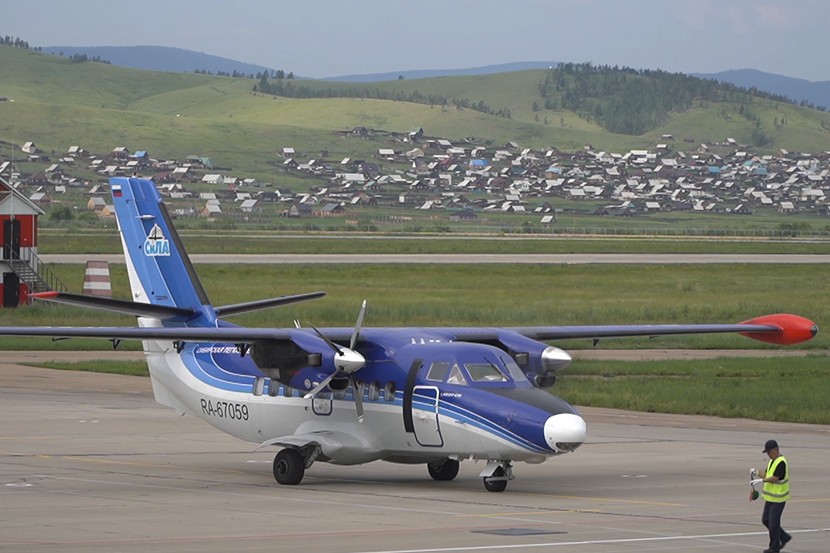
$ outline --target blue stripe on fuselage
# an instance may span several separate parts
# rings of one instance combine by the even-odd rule
[[[508,421],[507,411],[514,415],[519,405],[513,401],[505,401],[503,397],[495,400],[504,405],[504,410],[490,411],[490,418],[479,413],[482,403],[492,407],[495,401],[490,392],[475,390],[477,397],[470,399],[469,394],[474,390],[467,390],[466,397],[439,398],[438,416],[468,425],[519,447],[535,453],[551,453],[538,425],[517,425]],[[184,365],[194,377],[208,385],[224,391],[251,394],[257,377],[263,376],[250,357],[240,357],[236,345],[217,343],[187,344],[181,355]],[[431,412],[435,410],[434,398],[426,398],[416,394],[413,398],[413,408]],[[382,398],[373,403],[393,405],[402,409],[403,399],[402,392],[398,392],[394,401],[389,402]],[[533,420],[544,421],[548,414],[540,409],[533,408]],[[271,385],[280,386],[277,393],[282,393],[280,385],[271,380],[263,393],[268,393]],[[347,392],[342,401],[353,401],[353,393]],[[364,394],[364,402],[371,404],[368,397]]]
[[[544,422],[551,415],[548,411],[521,404],[500,394],[494,395],[492,391],[468,389],[460,397],[442,398],[441,405],[445,415],[468,424],[508,441],[519,447],[535,452],[550,453],[551,451],[545,440],[543,432]],[[528,421],[535,421],[535,424],[516,424],[517,419]],[[486,407],[486,413],[482,413],[483,406]]]
[[[254,384],[257,378],[263,376],[250,357],[242,357],[239,353],[237,346],[232,344],[214,343],[195,343],[186,345],[181,354],[182,361],[189,372],[198,379],[208,385],[224,391],[247,393],[252,393]]]

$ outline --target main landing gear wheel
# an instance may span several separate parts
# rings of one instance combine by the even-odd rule
[[[277,482],[282,485],[296,485],[300,483],[304,475],[305,467],[305,460],[302,454],[298,451],[294,449],[283,449],[276,454],[273,464],[273,473]]]
[[[433,479],[437,481],[449,481],[454,479],[458,475],[460,462],[452,459],[447,459],[443,461],[429,463],[427,464],[428,472]]]
[[[496,468],[491,477],[487,477],[483,478],[484,487],[487,491],[494,492],[502,492],[506,489],[508,480],[509,478],[504,468],[500,466]]]

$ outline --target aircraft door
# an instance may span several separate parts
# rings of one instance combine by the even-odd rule
[[[443,443],[438,417],[438,404],[440,395],[439,388],[435,386],[415,386],[413,390],[412,413],[413,430],[417,441],[421,446],[434,447],[442,447]]]

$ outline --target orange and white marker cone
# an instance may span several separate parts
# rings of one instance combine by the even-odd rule
[[[108,262],[104,261],[88,261],[86,266],[83,289],[83,294],[86,295],[108,297],[112,297],[111,283]]]

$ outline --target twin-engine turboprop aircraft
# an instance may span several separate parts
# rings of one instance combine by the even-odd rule
[[[735,324],[493,327],[362,328],[365,301],[354,328],[245,328],[228,324],[221,317],[321,297],[319,292],[217,307],[211,305],[152,181],[135,178],[113,178],[110,182],[133,298],[128,301],[50,292],[35,294],[35,298],[136,315],[139,327],[0,327],[0,335],[106,338],[116,344],[123,339],[142,339],[156,400],[183,413],[193,415],[238,438],[278,449],[272,469],[279,484],[298,484],[315,461],[347,465],[379,460],[425,464],[432,479],[451,480],[457,476],[460,460],[481,460],[487,463],[480,475],[488,491],[503,491],[512,478],[514,461],[536,463],[577,449],[586,439],[586,423],[572,406],[544,389],[553,385],[558,372],[572,360],[567,353],[544,342],[561,339],[704,333],[739,333],[761,341],[792,345],[812,338],[818,330],[814,322],[789,314],[770,315]]]

